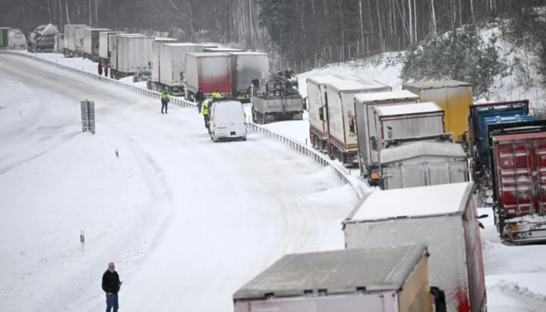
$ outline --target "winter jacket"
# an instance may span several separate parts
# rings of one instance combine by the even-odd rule
[[[205,99],[205,98],[204,94],[200,91],[198,92],[197,92],[195,97],[196,101],[204,101]]]
[[[170,100],[170,95],[166,92],[162,92],[161,95],[161,101],[164,102],[169,102]]]
[[[103,275],[102,280],[102,287],[103,291],[107,293],[118,294],[121,284],[118,273],[116,271],[112,272],[111,273],[108,269]]]

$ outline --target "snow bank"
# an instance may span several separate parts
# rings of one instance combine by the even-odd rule
[[[12,135],[14,131],[28,130],[36,127],[40,124],[43,114],[46,109],[46,105],[34,92],[30,87],[20,82],[8,79],[1,79],[2,100],[0,103],[0,136],[7,138]]]

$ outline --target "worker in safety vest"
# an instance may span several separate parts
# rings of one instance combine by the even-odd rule
[[[209,118],[209,114],[210,106],[212,102],[210,99],[207,99],[207,100],[203,102],[202,111],[202,112],[204,119],[205,124],[205,128],[208,128],[208,123],[210,119]]]
[[[162,114],[167,114],[167,112],[168,104],[170,100],[170,96],[166,90],[163,90],[160,97],[161,99],[162,106],[161,111]]]
[[[211,95],[212,98],[214,99],[218,99],[222,98],[222,94],[217,90],[215,90]]]

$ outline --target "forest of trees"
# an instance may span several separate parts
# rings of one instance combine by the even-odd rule
[[[35,26],[49,22],[59,25],[70,23],[80,23],[117,29],[147,29],[165,32],[189,41],[216,41],[230,43],[242,47],[270,52],[283,61],[293,65],[298,70],[308,69],[327,62],[344,61],[385,51],[403,50],[415,43],[432,38],[436,35],[469,23],[485,21],[499,16],[518,14],[525,6],[538,0],[519,1],[515,0],[43,0],[39,1],[23,0],[0,0],[0,26],[18,27],[26,31]]]

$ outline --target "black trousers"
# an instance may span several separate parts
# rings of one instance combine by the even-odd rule
[[[208,115],[204,115],[203,114],[204,118],[205,127],[208,128],[208,124],[209,120],[210,120]]]
[[[162,101],[162,105],[161,112],[163,113],[167,113],[168,106],[168,102],[164,101]]]

